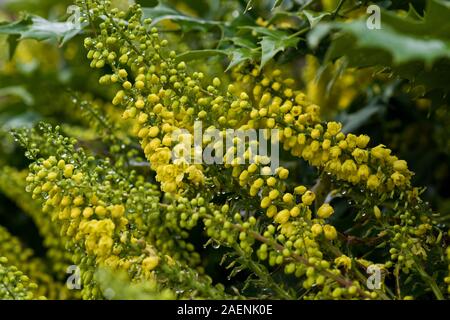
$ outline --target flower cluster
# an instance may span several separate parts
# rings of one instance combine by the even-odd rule
[[[174,44],[164,37],[136,3],[126,11],[111,7],[109,0],[78,0],[84,18],[95,32],[84,39],[90,66],[103,74],[98,82],[114,92],[110,103],[86,101],[83,96],[75,96],[92,131],[80,135],[72,126],[54,127],[42,122],[33,129],[15,130],[14,137],[26,150],[26,156],[32,161],[27,172],[4,167],[0,172],[0,186],[32,219],[44,240],[52,271],[61,281],[67,267],[74,264],[80,271],[81,299],[146,298],[245,298],[257,291],[257,297],[293,299],[409,299],[408,289],[400,288],[400,283],[415,281],[442,300],[448,277],[429,275],[427,258],[447,245],[440,223],[420,197],[424,189],[414,188],[408,164],[383,145],[372,145],[368,135],[343,132],[342,123],[325,120],[313,88],[302,91],[301,86],[281,68],[260,68],[250,61],[233,68],[231,73],[219,78],[179,59]],[[43,273],[45,267],[4,230],[0,228],[0,245],[6,257],[30,276],[39,286],[37,292],[51,298],[58,296],[50,279]],[[282,147],[280,164],[271,168],[268,155],[254,154],[261,141],[235,136],[234,131],[261,130],[271,142]],[[251,274],[243,285],[213,284],[209,268],[216,263],[214,255],[205,257],[209,244],[222,258],[220,265],[226,264],[230,279],[239,272]],[[345,108],[356,95],[353,89],[355,75],[350,72],[339,87],[338,109]],[[394,283],[395,291],[384,284],[375,288],[368,285],[368,271],[375,267]],[[11,267],[3,272],[19,291],[23,289],[16,278],[23,276]],[[218,162],[212,164],[201,161],[204,149],[210,147]],[[195,139],[199,121],[203,128],[200,142]],[[77,140],[65,136],[61,131],[78,136]],[[339,204],[349,202],[345,213]],[[20,297],[33,298],[27,291]],[[68,297],[79,297],[71,292]]]
[[[208,129],[220,129],[226,139],[226,128],[246,129],[257,128],[279,129],[281,133],[278,139],[293,156],[300,157],[338,179],[356,185],[361,185],[371,191],[379,194],[409,188],[411,174],[405,162],[392,155],[390,150],[381,145],[368,149],[369,137],[341,133],[341,124],[334,122],[322,123],[319,114],[319,107],[307,101],[305,94],[292,88],[292,79],[283,79],[281,71],[275,70],[270,74],[261,74],[256,68],[249,73],[235,74],[236,81],[249,89],[240,91],[237,86],[231,85],[223,92],[221,81],[217,78],[205,84],[203,73],[196,72],[189,74],[186,70],[186,63],[177,61],[175,52],[163,50],[169,42],[160,39],[156,28],[146,28],[152,21],[147,19],[141,25],[142,13],[138,6],[133,6],[129,14],[114,9],[107,12],[105,23],[100,24],[101,34],[95,39],[87,38],[85,42],[92,67],[103,67],[104,63],[109,63],[114,73],[103,76],[99,81],[104,84],[119,83],[122,87],[113,100],[113,104],[126,107],[122,117],[136,119],[136,134],[164,192],[170,193],[197,190],[199,186],[210,184],[218,170],[228,170],[234,179],[233,184],[237,184],[252,197],[259,198],[260,206],[273,221],[263,233],[270,235],[279,229],[278,242],[288,243],[284,254],[275,246],[270,254],[267,253],[267,244],[263,244],[258,252],[261,259],[270,256],[270,265],[282,264],[285,256],[312,256],[304,287],[309,288],[315,284],[323,284],[326,277],[316,277],[315,268],[330,274],[329,263],[321,260],[323,254],[316,239],[334,241],[338,235],[335,227],[326,223],[334,209],[327,204],[318,210],[318,218],[313,217],[311,206],[315,203],[316,194],[303,185],[287,190],[288,186],[285,182],[289,175],[289,170],[281,167],[276,170],[276,175],[266,178],[259,175],[265,169],[261,159],[256,156],[248,167],[240,165],[238,160],[222,166],[212,166],[192,165],[182,161],[171,162],[171,153],[180,141],[173,141],[173,132],[183,129],[193,133],[195,120],[201,119]],[[240,236],[241,246],[251,251],[252,242],[246,243],[245,229]],[[297,273],[300,277],[307,272],[304,261],[300,259]],[[292,273],[298,268],[295,263],[286,266],[287,272]],[[246,144],[247,161],[252,156],[250,146]],[[225,153],[225,157],[236,152],[233,148]],[[216,223],[226,223],[219,216]],[[343,293],[340,288],[335,295],[339,296]],[[206,220],[206,226],[211,225],[211,220]],[[350,296],[358,291],[352,288]],[[207,137],[203,144],[211,142]],[[195,157],[196,149],[190,150]],[[353,287],[346,282],[345,287]]]
[[[66,251],[64,244],[58,240],[59,234],[57,225],[41,213],[41,203],[32,199],[29,194],[23,192],[26,188],[26,177],[28,173],[25,171],[18,171],[10,167],[4,167],[0,172],[0,190],[10,198],[14,199],[17,205],[26,213],[30,216],[37,227],[43,240],[43,244],[46,249],[46,257],[50,263],[51,274],[55,276],[57,280],[63,280],[68,266],[71,264],[71,257],[70,253]],[[68,294],[62,288],[60,293]],[[45,294],[49,299],[53,295]],[[41,290],[44,285],[40,284]]]
[[[30,300],[36,298],[45,298],[41,296],[37,296],[36,291],[38,287],[35,283],[31,282],[29,277],[26,275],[15,266],[8,264],[9,262],[7,258],[3,256],[0,256],[0,299],[5,300]]]
[[[36,296],[44,296],[53,299],[63,299],[68,297],[68,292],[60,283],[55,281],[47,270],[47,267],[43,261],[33,256],[33,251],[28,248],[24,248],[18,239],[10,234],[6,229],[0,226],[0,246],[3,257],[9,261],[9,263],[17,267],[35,282],[38,285],[34,288]]]
[[[156,281],[155,269],[160,269],[158,277],[161,281],[175,281],[174,286],[190,287],[186,284],[196,282],[196,288],[183,289],[189,296],[206,294],[221,297],[222,293],[210,285],[210,279],[189,268],[198,266],[200,257],[192,245],[185,240],[189,235],[176,224],[171,223],[171,212],[182,209],[185,199],[167,199],[165,204],[159,204],[160,194],[155,185],[145,181],[143,177],[132,171],[126,171],[128,167],[116,163],[116,167],[112,166],[109,159],[96,158],[86,155],[83,149],[75,147],[75,141],[64,137],[49,125],[43,124],[32,131],[17,133],[18,139],[25,145],[34,144],[36,154],[46,154],[40,150],[52,141],[55,153],[47,158],[37,158],[30,166],[30,173],[26,179],[27,185],[26,190],[32,194],[32,198],[42,203],[43,218],[57,226],[60,243],[64,243],[71,262],[80,268],[82,289],[81,295],[83,299],[106,297],[95,277],[96,270],[100,267],[108,268],[114,271],[127,273],[133,282],[146,281]],[[184,277],[167,272],[167,266],[173,269],[178,268],[186,273]],[[178,239],[173,239],[173,232],[180,235]],[[192,223],[187,223],[184,227],[193,227]]]

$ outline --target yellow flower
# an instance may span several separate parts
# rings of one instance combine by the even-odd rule
[[[328,133],[332,136],[334,136],[338,134],[341,130],[342,126],[340,123],[334,122],[328,122],[327,125],[327,133]]]
[[[379,145],[371,149],[371,155],[375,158],[382,160],[387,158],[390,155],[391,151],[392,150],[386,149],[384,145]]]
[[[398,172],[394,172],[391,176],[391,178],[396,186],[400,186],[403,185],[406,179],[405,176]]]
[[[380,183],[379,178],[375,175],[370,175],[367,182],[367,187],[372,190],[373,190],[377,189],[380,185]]]
[[[268,197],[264,197],[261,201],[261,205],[260,203],[261,208],[265,209],[265,208],[269,207],[269,206],[271,203],[271,199]]]
[[[393,164],[394,170],[402,172],[404,172],[408,170],[407,162],[403,160],[395,160]]]
[[[274,219],[276,223],[283,224],[285,223],[289,220],[290,214],[289,210],[285,209],[279,212],[278,212]]]
[[[370,174],[370,170],[368,166],[364,164],[358,168],[358,174],[359,178],[363,179],[367,179],[368,178]]]
[[[266,213],[266,215],[270,218],[274,217],[277,213],[277,207],[274,205],[270,205],[267,210]]]
[[[373,209],[374,210],[374,214],[377,219],[380,219],[381,217],[381,211],[378,206],[375,205]]]
[[[356,172],[357,171],[357,167],[353,160],[349,160],[351,159],[347,160],[342,164],[342,165],[341,169],[344,174],[349,175],[350,175]]]
[[[311,226],[311,231],[315,237],[319,236],[322,233],[323,229],[321,225],[319,224],[315,224]]]
[[[327,203],[325,203],[318,209],[317,214],[320,218],[325,219],[329,218],[334,212],[334,210],[332,206]]]
[[[345,255],[341,255],[341,256],[336,258],[334,261],[337,266],[342,266],[347,270],[351,269],[352,262],[350,258],[349,257]]]
[[[359,135],[357,139],[356,144],[359,148],[365,148],[368,144],[370,140],[370,137],[366,135]]]
[[[288,178],[289,172],[287,169],[283,168],[281,168],[278,173],[279,177],[279,178],[283,180]]]
[[[188,178],[191,181],[195,184],[197,185],[199,184],[203,184],[205,178],[201,170],[197,168],[198,167],[192,165],[191,167],[190,165],[186,171],[186,173],[189,175]]]
[[[360,164],[365,163],[368,161],[368,157],[369,155],[367,150],[359,149],[361,148],[356,148],[352,153],[352,155],[356,161],[356,162]]]
[[[97,249],[94,251],[96,252],[98,256],[105,256],[109,254],[110,254],[113,245],[113,241],[111,237],[107,236],[102,236],[99,241]]]
[[[325,225],[323,228],[324,233],[325,237],[329,240],[333,240],[337,238],[337,232],[334,226],[329,225]]]
[[[146,258],[142,261],[142,269],[147,272],[151,271],[157,267],[159,263],[159,257],[155,256],[151,256]]]
[[[312,191],[308,191],[302,195],[302,203],[308,206],[312,204],[314,202],[315,198],[315,194]]]
[[[294,191],[296,195],[297,194],[301,195],[304,194],[307,190],[308,189],[304,186],[300,185],[300,186],[295,187]]]

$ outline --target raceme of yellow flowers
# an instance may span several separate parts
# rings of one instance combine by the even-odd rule
[[[285,273],[294,273],[299,277],[306,275],[303,287],[323,286],[323,290],[304,298],[361,296],[376,298],[380,292],[371,292],[361,289],[361,280],[350,281],[343,277],[340,266],[350,264],[345,256],[335,251],[337,262],[331,264],[324,258],[324,249],[339,237],[338,232],[327,220],[335,210],[327,203],[320,203],[314,213],[316,193],[302,185],[291,187],[286,183],[290,173],[288,169],[279,166],[273,176],[260,175],[266,169],[263,159],[252,154],[250,143],[234,140],[246,144],[245,160],[254,160],[250,165],[241,165],[237,159],[223,165],[192,164],[186,161],[171,161],[171,155],[181,140],[173,141],[173,133],[181,129],[193,133],[196,119],[202,121],[205,131],[203,145],[209,144],[208,130],[220,129],[226,139],[227,129],[278,129],[280,133],[277,138],[285,150],[307,162],[340,183],[358,188],[369,194],[374,219],[383,221],[383,212],[380,208],[387,199],[401,198],[394,205],[401,223],[388,226],[382,236],[389,235],[392,239],[391,259],[402,265],[401,269],[408,272],[418,257],[424,258],[424,244],[438,241],[431,232],[433,221],[417,207],[416,211],[411,206],[422,203],[418,197],[419,190],[411,187],[411,174],[405,161],[397,158],[383,145],[369,147],[370,138],[365,135],[344,134],[340,122],[321,122],[319,106],[308,101],[305,94],[295,88],[294,80],[284,77],[280,70],[265,71],[249,66],[234,71],[235,83],[225,86],[218,77],[206,82],[204,73],[189,72],[186,63],[178,60],[175,52],[165,48],[171,45],[167,40],[161,39],[151,20],[147,19],[142,23],[142,12],[137,5],[126,12],[108,8],[109,2],[86,1],[92,9],[90,19],[95,20],[102,16],[98,37],[84,39],[92,68],[102,68],[108,63],[114,72],[99,79],[101,84],[119,84],[121,88],[114,97],[113,104],[124,107],[123,119],[134,119],[136,134],[164,193],[194,196],[200,193],[209,201],[207,186],[229,189],[238,186],[255,200],[273,222],[267,226],[260,236],[251,230],[259,216],[252,216],[242,224],[240,214],[233,212],[227,204],[204,221],[209,235],[233,246],[233,240],[225,230],[239,230],[240,249],[250,254],[254,240],[263,242],[258,251],[259,259],[268,259],[271,266],[285,264]],[[231,186],[221,183],[217,178],[219,174],[232,176]],[[235,146],[225,152],[224,158],[237,152]],[[223,146],[223,141],[217,141],[217,149]],[[197,151],[193,148],[190,153],[195,157]],[[387,267],[392,266],[392,261],[387,261]]]
[[[56,225],[41,212],[41,204],[31,198],[30,194],[22,192],[26,189],[26,181],[27,171],[21,171],[8,167],[4,167],[0,172],[0,188],[2,192],[15,201],[16,205],[22,209],[26,214],[30,216],[36,225],[43,239],[43,244],[46,249],[46,258],[51,262],[49,266],[55,275],[59,275],[58,280],[62,280],[66,272],[67,268],[71,263],[71,255],[66,250],[63,243],[59,241],[59,237],[58,226]],[[52,296],[47,295],[48,298],[52,298]],[[41,283],[39,287],[44,287]]]
[[[35,298],[46,299],[42,296],[37,296],[36,291],[38,287],[36,283],[30,281],[30,278],[15,266],[10,264],[7,257],[0,256],[0,298],[3,299],[26,300],[37,299]]]
[[[8,260],[9,264],[19,268],[21,272],[30,277],[36,282],[36,288],[31,288],[35,290],[35,297],[40,296],[44,296],[55,299],[59,298],[63,298],[67,296],[67,293],[65,289],[61,284],[57,282],[47,273],[45,271],[47,267],[39,258],[33,257],[33,253],[31,249],[23,247],[19,240],[10,234],[4,227],[0,227],[0,246],[2,249],[2,257]]]
[[[84,172],[71,163],[65,163],[63,159],[58,160],[53,155],[32,165],[30,174],[27,178],[28,186],[33,191],[33,197],[37,197],[44,193],[47,199],[43,204],[43,212],[48,213],[52,220],[60,223],[60,235],[66,244],[75,254],[75,260],[84,258],[85,252],[91,261],[85,261],[86,265],[101,263],[114,269],[118,268],[127,271],[137,264],[143,278],[149,278],[159,259],[152,248],[125,231],[129,223],[128,219],[124,217],[125,207],[121,204],[115,204],[107,202],[109,200],[99,198],[93,188],[87,188],[90,184],[90,172]],[[143,253],[139,256],[133,256],[133,250],[126,250],[126,256],[120,254],[129,246],[138,246]],[[97,293],[95,287],[90,293],[87,286],[84,295],[96,297]],[[85,276],[84,281],[88,284],[93,271],[85,271],[91,276]],[[153,191],[153,196],[157,197],[158,193]],[[149,196],[152,196],[151,188]],[[74,261],[83,264],[82,261]]]
[[[185,208],[204,205],[201,198],[189,204],[183,197],[170,204],[159,205],[160,194],[154,185],[145,181],[144,177],[133,172],[122,170],[126,167],[121,161],[112,166],[108,158],[98,159],[86,155],[83,149],[74,147],[75,141],[59,135],[58,128],[53,128],[46,124],[42,124],[32,131],[25,131],[23,136],[17,135],[34,142],[40,154],[47,158],[34,158],[35,162],[30,165],[30,173],[26,179],[27,185],[26,190],[32,194],[33,201],[42,202],[42,210],[41,219],[49,221],[56,226],[57,235],[48,234],[48,230],[41,230],[44,237],[53,237],[59,239],[69,256],[69,260],[78,268],[80,273],[81,297],[87,299],[106,297],[102,289],[108,286],[99,281],[97,272],[100,267],[109,269],[127,275],[136,286],[132,294],[148,294],[149,289],[153,298],[173,298],[172,292],[159,288],[153,270],[158,266],[162,275],[158,279],[164,282],[174,280],[177,287],[181,286],[187,297],[198,295],[204,297],[224,297],[223,290],[212,286],[210,279],[197,273],[202,271],[198,265],[200,258],[192,245],[184,240],[189,235],[170,219],[176,212]],[[191,229],[196,220],[195,216],[181,225]],[[13,177],[21,174],[11,169],[7,169],[8,174]],[[54,150],[47,150],[48,142],[53,144]],[[139,284],[143,282],[151,284],[150,288]],[[199,211],[206,212],[205,207],[199,207]],[[191,269],[186,270],[187,261]],[[174,233],[180,236],[174,238]]]

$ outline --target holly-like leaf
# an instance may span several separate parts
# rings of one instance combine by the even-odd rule
[[[434,61],[440,58],[450,58],[450,41],[446,41],[436,38],[422,38],[405,35],[388,25],[384,25],[382,29],[374,30],[368,30],[364,21],[357,21],[350,23],[341,25],[341,30],[353,36],[353,39],[347,38],[341,44],[337,39],[334,44],[330,53],[330,58],[335,58],[344,54],[349,51],[349,48],[354,48],[355,53],[361,49],[370,49],[381,50],[387,53],[391,56],[393,65],[399,65],[413,61],[423,61],[427,67],[431,67]],[[352,41],[354,45],[351,47],[343,47],[348,41]]]
[[[23,87],[21,86],[12,86],[8,87],[0,88],[0,97],[11,96],[19,97],[25,104],[29,106],[34,104],[34,99],[32,95]]]
[[[308,21],[310,24],[311,28],[314,28],[316,25],[327,17],[331,16],[331,13],[327,12],[318,12],[310,10],[303,10],[301,13]]]
[[[272,10],[273,10],[278,7],[282,5],[283,1],[284,0],[276,0],[272,8]]]
[[[208,49],[204,50],[191,50],[177,56],[176,60],[179,61],[188,61],[202,59],[208,58],[214,56],[223,55],[227,56],[230,54],[225,50],[211,49]]]
[[[252,9],[253,1],[254,0],[248,0],[248,1],[245,8],[244,13],[245,13],[250,10]]]
[[[5,34],[10,36],[10,48],[15,49],[15,40],[28,39],[33,39],[41,41],[49,41],[58,43],[62,45],[74,37],[82,31],[86,24],[77,24],[69,22],[53,22],[40,17],[32,15],[28,15],[22,19],[14,22],[0,23],[0,34]]]
[[[155,25],[165,20],[169,20],[174,21],[190,28],[192,28],[192,25],[197,26],[210,28],[211,27],[221,27],[225,26],[225,23],[220,21],[215,21],[198,18],[185,15],[170,7],[164,4],[160,3],[154,7],[146,7],[142,8],[143,12],[143,18],[152,18],[152,25]]]
[[[226,70],[227,71],[243,62],[248,61],[253,61],[257,59],[257,55],[255,51],[251,49],[245,48],[240,48],[232,50],[230,57],[230,62]]]
[[[308,33],[307,40],[308,44],[312,49],[316,49],[323,39],[331,32],[332,28],[332,24],[330,23],[320,23]]]
[[[226,56],[229,58],[230,62],[226,70],[227,71],[245,61],[253,61],[257,59],[257,55],[255,51],[251,49],[245,48],[232,48],[234,47],[224,50],[215,49],[201,50],[194,50],[181,54],[177,56],[176,61],[188,61],[204,59],[216,56]]]
[[[312,47],[316,46],[322,38],[335,28],[339,31],[333,39],[327,54],[328,59],[336,59],[344,56],[348,59],[350,67],[358,67],[377,66],[394,70],[402,77],[410,80],[419,82],[426,79],[439,79],[439,81],[424,83],[430,88],[449,88],[450,76],[447,71],[450,60],[450,2],[439,0],[429,0],[427,4],[425,16],[421,18],[412,10],[404,17],[388,11],[381,11],[381,29],[368,29],[365,20],[357,20],[347,23],[333,23],[319,24],[309,35],[309,42]]]
[[[253,32],[257,34],[268,36],[275,38],[279,38],[284,37],[288,34],[287,33],[283,31],[274,29],[274,30],[263,27],[255,26],[242,26],[238,28],[242,30],[247,30]]]
[[[273,58],[276,54],[285,50],[290,47],[295,47],[300,39],[297,37],[286,36],[278,38],[270,36],[264,36],[260,42],[261,46],[261,63],[260,68],[262,69],[269,60]]]

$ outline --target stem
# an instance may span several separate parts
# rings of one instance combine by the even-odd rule
[[[306,27],[302,29],[301,29],[298,31],[290,35],[289,38],[293,38],[295,37],[303,34],[310,30],[310,27]]]
[[[326,248],[331,251],[332,254],[337,257],[338,257],[344,254],[337,248],[328,244],[326,244]],[[367,283],[367,278],[356,268],[355,268],[351,270],[353,270],[359,280],[363,283]],[[381,298],[385,300],[390,300],[390,299],[383,291],[379,290],[374,290],[380,297]],[[360,264],[361,266],[365,268],[365,267]]]
[[[316,1],[314,0],[310,0],[303,5],[302,6],[300,9],[301,11],[305,9],[309,6],[314,2]]]
[[[396,280],[396,287],[397,297],[400,301],[401,299],[401,294],[400,281],[399,277],[400,269],[399,270],[400,264],[397,264],[396,268],[395,269],[394,273]]]
[[[7,284],[6,284],[2,281],[1,283],[2,285],[8,293],[12,298],[14,300],[16,300],[16,298],[14,294],[12,293]]]
[[[428,274],[420,263],[414,256],[413,258],[416,263],[416,266],[419,273],[424,281],[429,285],[437,299],[439,300],[443,300],[445,299],[442,292],[437,284],[433,278]]]
[[[247,265],[256,275],[266,283],[281,297],[285,299],[291,300],[294,298],[290,295],[281,287],[265,272],[261,269],[259,265],[252,260],[250,259],[246,259],[247,263]],[[239,255],[243,257],[247,257],[246,256],[243,250],[236,244],[235,243],[233,247]]]
[[[346,0],[340,0],[336,8],[333,12],[332,14],[332,18],[335,19],[338,15],[338,14]]]
[[[333,273],[326,270],[318,270],[321,274],[327,277],[332,279],[342,286],[347,288],[353,286],[353,281],[341,276],[333,274]],[[248,234],[256,240],[261,241],[259,242],[265,243],[273,247],[277,250],[281,252],[286,248],[278,243],[272,241],[258,233],[254,231],[248,231]],[[309,263],[308,259],[295,253],[291,253],[291,258],[307,266],[311,267],[315,267],[313,264]],[[358,288],[357,292],[362,296],[370,299],[372,297],[363,290]],[[242,226],[238,225],[234,225],[235,228],[240,231],[246,231]]]

